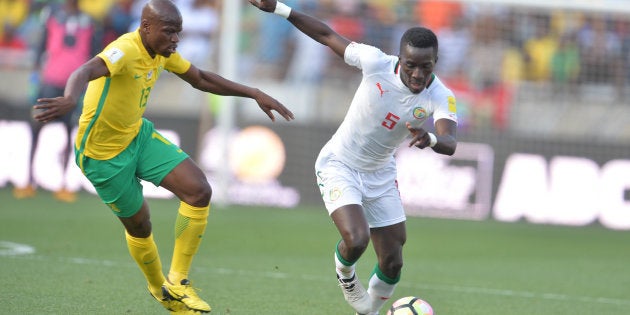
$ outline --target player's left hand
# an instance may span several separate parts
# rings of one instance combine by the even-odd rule
[[[423,149],[429,146],[431,140],[429,136],[427,131],[422,128],[413,128],[409,122],[406,122],[406,126],[412,136],[412,139],[410,143],[409,142],[409,147],[414,146],[414,145],[419,148]]]
[[[76,105],[76,102],[70,100],[64,97],[58,97],[54,98],[43,98],[37,99],[37,104],[33,107],[34,113],[33,119],[42,122],[47,122],[51,121],[68,113],[72,111]]]
[[[275,121],[275,117],[271,111],[274,110],[284,117],[287,121],[294,120],[294,114],[282,104],[278,101],[260,90],[259,89],[255,99],[259,106],[267,115],[272,121]]]
[[[263,11],[268,12],[274,12],[275,10],[277,1],[275,0],[249,0],[250,3],[258,8]]]

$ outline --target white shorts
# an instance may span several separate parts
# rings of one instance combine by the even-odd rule
[[[335,158],[335,154],[320,154],[316,162],[315,169],[317,182],[321,195],[329,214],[342,206],[352,204],[361,205],[365,216],[370,228],[388,226],[402,222],[406,219],[396,180],[397,172],[396,167],[393,161],[380,170],[364,172],[355,170]]]

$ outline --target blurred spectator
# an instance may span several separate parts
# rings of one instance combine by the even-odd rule
[[[79,0],[79,9],[83,12],[89,15],[98,23],[102,24],[117,0]]]
[[[17,30],[17,34],[26,44],[29,49],[33,50],[39,45],[43,31],[45,30],[44,23],[42,16],[43,9],[48,7],[47,1],[43,0],[32,0],[29,6],[29,11],[27,17],[20,25]]]
[[[599,15],[595,15],[590,17],[578,34],[578,42],[581,53],[582,66],[581,77],[583,82],[602,84],[614,84],[618,89],[618,96],[622,96],[620,82],[623,82],[623,71],[621,51],[622,51],[621,41],[618,35],[609,28],[609,22],[606,17]]]
[[[630,19],[622,19],[617,22],[617,27],[618,33],[621,39],[622,52],[621,55],[621,63],[623,70],[621,79],[623,83],[623,89],[628,90],[626,86],[630,80]]]
[[[474,22],[472,29],[472,43],[467,56],[465,74],[467,80],[462,88],[468,96],[470,106],[472,125],[477,128],[488,128],[492,127],[501,129],[506,128],[508,107],[511,102],[511,87],[504,82],[503,75],[503,66],[509,47],[507,41],[503,40],[501,31],[495,26],[499,24],[498,18],[491,14],[479,15],[478,20]]]
[[[135,0],[132,4],[130,10],[132,21],[129,27],[129,32],[134,31],[137,29],[140,23],[140,18],[142,9],[144,6],[148,1],[149,0]]]
[[[452,26],[442,28],[437,34],[440,47],[448,47],[448,49],[443,49],[439,51],[439,58],[436,66],[436,70],[439,74],[441,78],[449,79],[461,75],[464,70],[465,65],[471,43],[471,35],[467,19],[460,16],[455,16]]]
[[[549,81],[551,77],[551,59],[558,45],[558,41],[556,37],[551,31],[549,16],[539,15],[535,18],[536,31],[535,35],[524,43],[524,54],[526,65],[525,78],[532,81]]]
[[[366,8],[363,3],[359,2],[360,1],[337,0],[330,8],[334,13],[330,15],[329,21],[328,21],[331,28],[341,35],[353,41],[360,42],[365,38],[366,29],[365,28],[364,20]]]
[[[130,27],[134,20],[134,16],[132,10],[135,0],[117,0],[106,15],[103,22],[104,33],[103,38],[104,42],[104,46],[120,36],[130,31]]]
[[[8,26],[10,33],[17,28],[26,18],[28,14],[29,10],[29,0],[0,0],[0,39],[5,37],[4,33]]]
[[[258,59],[256,76],[260,76],[277,80],[281,80],[285,77],[285,73],[289,60],[289,48],[292,44],[290,41],[293,30],[289,22],[272,15],[262,15],[260,19],[259,31],[257,35],[258,42],[255,45],[255,49]],[[296,0],[283,0],[285,4],[291,7],[300,10],[302,5]]]
[[[506,45],[505,55],[502,64],[502,80],[513,89],[516,89],[518,85],[523,78],[524,66],[524,61],[522,49],[523,43],[522,39],[516,35],[519,31],[521,27],[521,20],[514,10],[510,10],[501,20],[502,29],[500,36]]]
[[[58,96],[63,95],[66,82],[71,73],[77,68],[97,53],[102,47],[102,39],[96,28],[92,19],[86,14],[79,10],[78,0],[67,0],[61,5],[53,4],[44,11],[45,27],[40,45],[36,52],[35,69],[32,77],[40,77],[37,98]],[[29,184],[25,187],[16,187],[13,192],[16,198],[27,198],[35,195],[36,185],[32,167],[41,129],[44,124],[31,120],[32,134],[30,161]],[[64,116],[59,119],[65,126],[67,134],[66,147],[61,156],[62,169],[66,170],[72,147],[72,130],[76,123],[77,115],[80,110],[79,105],[75,111]],[[67,202],[73,202],[76,198],[75,194],[66,189],[62,180],[62,186],[54,194],[55,198]]]
[[[580,73],[580,53],[574,33],[564,33],[561,37],[557,48],[551,58],[551,63],[550,68],[552,81],[554,85],[554,95],[576,95],[576,85],[578,81]]]
[[[394,37],[394,31],[396,28],[396,15],[391,6],[386,1],[382,2],[371,1],[364,5],[366,15],[364,20],[365,32],[364,38],[370,41],[365,43],[381,48],[385,52],[391,54],[398,54],[399,49],[398,45],[393,45],[392,37]]]
[[[294,42],[293,47],[294,47],[290,62],[286,73],[285,82],[292,84],[300,85],[307,84],[305,85],[315,84],[320,82],[330,58],[328,48],[313,40],[301,32],[294,32],[292,38]],[[322,16],[325,14],[321,12],[321,6],[314,2],[306,2],[302,8],[303,12],[316,16]],[[304,71],[304,69],[309,69],[309,71]]]
[[[416,3],[415,12],[418,19],[418,23],[423,26],[434,30],[436,33],[441,31],[444,27],[451,27],[451,23],[456,19],[452,18],[456,16],[461,16],[462,5],[458,2],[439,0],[423,0]]]
[[[24,57],[24,53],[27,47],[26,43],[19,37],[14,27],[9,24],[7,24],[4,29],[3,37],[0,37],[0,68],[12,68],[20,66]]]
[[[6,49],[23,50],[27,48],[27,46],[25,42],[22,38],[18,36],[16,29],[12,25],[8,24],[4,28],[3,36],[0,39],[0,49]]]
[[[215,0],[177,0],[176,3],[179,8],[183,18],[183,29],[178,47],[178,51],[186,58],[194,64],[202,66],[202,68],[206,68],[210,67],[214,52],[214,40],[220,25],[219,16],[216,5]]]
[[[352,41],[362,43],[366,37],[366,18],[367,8],[361,1],[353,0],[334,0],[324,7],[323,17],[329,16],[327,23],[334,31]],[[345,84],[353,84],[353,78],[360,78],[360,72],[351,67],[347,67],[343,59],[333,57],[328,59],[327,75],[336,79],[334,84],[342,83]],[[333,55],[329,52],[325,53],[329,58]]]

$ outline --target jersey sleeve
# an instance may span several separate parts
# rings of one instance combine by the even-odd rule
[[[457,123],[457,112],[456,99],[453,93],[449,89],[445,89],[437,93],[435,93],[432,98],[432,103],[436,104],[435,109],[433,113],[433,117],[434,121],[441,119],[448,119],[453,121]]]
[[[373,46],[353,42],[349,44],[344,53],[344,61],[349,65],[354,66],[362,70],[365,75],[381,69],[382,64],[388,62],[387,58],[388,56],[379,49]]]
[[[165,65],[165,69],[170,72],[177,74],[181,74],[184,73],[190,69],[191,63],[180,55],[180,54],[176,52],[176,53],[170,55]]]
[[[100,53],[97,56],[101,58],[105,63],[110,73],[110,77],[120,73],[124,71],[125,67],[125,57],[132,55],[130,51],[128,51],[129,47],[117,42],[113,42],[108,46]]]

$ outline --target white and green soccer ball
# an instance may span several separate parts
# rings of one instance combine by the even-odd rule
[[[394,302],[388,311],[386,315],[434,315],[433,310],[430,304],[423,300],[417,297],[411,296],[407,296],[399,299]]]

